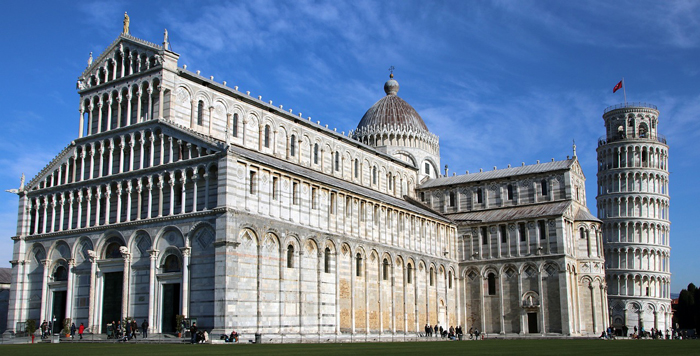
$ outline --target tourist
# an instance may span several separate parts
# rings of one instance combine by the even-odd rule
[[[74,339],[75,333],[77,328],[76,327],[74,323],[73,322],[70,328],[70,331],[71,339]]]
[[[78,329],[79,337],[82,341],[83,337],[83,333],[85,329],[85,327],[83,323],[81,323]]]
[[[190,326],[191,339],[191,343],[194,344],[196,343],[196,339],[197,329],[196,323],[192,323],[191,328]]]
[[[141,325],[143,336],[143,338],[147,338],[148,334],[148,326],[149,326],[148,322],[144,319],[143,323]]]

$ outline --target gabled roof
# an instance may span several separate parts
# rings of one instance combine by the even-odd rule
[[[534,174],[563,170],[567,170],[576,162],[576,158],[572,158],[566,160],[541,163],[536,164],[490,171],[447,177],[440,177],[426,181],[418,187],[420,189],[454,185],[466,183],[511,177],[523,175]]]
[[[137,38],[129,34],[122,33],[91,63],[83,72],[80,77],[84,77],[88,74],[95,68],[103,63],[105,59],[120,43],[124,42],[128,42],[132,44],[136,44],[137,46],[151,50],[155,52],[160,52],[164,50],[163,46],[147,41]]]

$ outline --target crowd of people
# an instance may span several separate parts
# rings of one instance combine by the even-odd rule
[[[139,332],[139,326],[135,319],[131,319],[124,322],[123,326],[121,321],[107,323],[106,327],[107,335],[108,339],[114,339],[125,342],[133,339],[136,340]],[[143,338],[147,338],[148,332],[148,323],[145,319],[141,325],[141,332]],[[84,329],[84,327],[81,323],[81,328]],[[80,332],[81,336],[82,339],[82,332]]]
[[[463,330],[461,326],[451,326],[446,329],[438,324],[431,326],[430,324],[426,324],[424,328],[425,334],[421,334],[421,336],[430,337],[438,337],[447,338],[453,340],[457,339],[461,340],[463,336]],[[470,328],[470,338],[473,338],[474,334],[474,330]],[[478,330],[476,330],[477,337],[479,334]]]
[[[616,337],[621,336],[625,338],[638,339],[645,339],[649,338],[657,340],[683,339],[694,338],[695,334],[694,330],[681,330],[675,329],[671,330],[667,329],[664,331],[660,329],[652,328],[647,331],[642,325],[639,329],[636,325],[630,330],[627,326],[623,326],[621,330],[611,326],[609,327],[601,333],[600,338],[609,340],[616,339]],[[628,332],[632,330],[632,334]]]

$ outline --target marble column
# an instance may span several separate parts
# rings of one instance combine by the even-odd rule
[[[90,146],[89,157],[90,155],[90,161],[89,168],[88,179],[93,179],[94,177],[94,163],[95,147],[94,143],[91,143]]]
[[[52,260],[46,259],[41,261],[43,268],[42,285],[41,296],[40,319],[46,320],[50,319],[48,312],[48,292],[47,290],[48,286],[49,270],[49,266]]]
[[[158,119],[163,119],[163,111],[164,93],[164,89],[160,84],[157,88],[159,93],[159,100],[158,107],[159,105],[158,115]]]
[[[133,190],[132,182],[130,179],[128,182],[127,180],[127,185],[125,190],[126,192],[126,213],[125,211],[126,216],[125,221],[127,222],[131,221],[132,199],[132,198],[131,194]]]
[[[133,171],[134,169],[134,148],[135,142],[134,133],[131,133],[130,136],[129,146],[130,150],[129,155],[129,171]]]
[[[181,209],[180,213],[182,214],[186,213],[186,174],[183,170],[181,180]]]
[[[149,331],[148,329],[149,334],[155,332],[155,319],[157,312],[155,308],[156,280],[155,281],[156,267],[156,263],[158,254],[158,250],[149,250],[150,265],[149,274],[149,309],[148,317]]]
[[[95,295],[95,290],[97,262],[97,256],[94,250],[88,250],[88,255],[91,266],[90,282],[89,297],[88,320],[88,327],[89,331],[93,333],[97,331],[97,324],[95,320],[96,316]]]
[[[191,247],[185,247],[180,249],[183,257],[182,276],[182,313],[185,317],[189,317],[189,303],[190,297],[189,288],[189,263],[191,252]]]
[[[192,175],[191,179],[193,183],[193,201],[192,212],[196,212],[197,210],[197,181],[199,177],[198,176],[196,172]]]
[[[148,192],[147,209],[147,213],[146,217],[147,219],[151,219],[152,213],[152,197],[153,181],[153,177],[149,175],[147,186]]]
[[[66,318],[70,318],[71,322],[74,322],[73,315],[73,292],[74,278],[73,274],[74,274],[73,270],[75,266],[75,259],[68,259],[68,272],[67,281],[66,304]]]
[[[105,225],[109,225],[110,223],[111,200],[110,202],[111,195],[111,185],[107,184],[105,188]]]
[[[123,275],[122,298],[121,315],[122,319],[128,316],[129,299],[130,293],[129,294],[130,286],[130,259],[131,255],[127,247],[123,246],[119,248],[122,256],[124,264],[123,265]]]

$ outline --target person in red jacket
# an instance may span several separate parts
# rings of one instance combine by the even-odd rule
[[[80,339],[82,340],[83,338],[83,333],[85,329],[85,327],[83,323],[81,323],[78,329]]]

